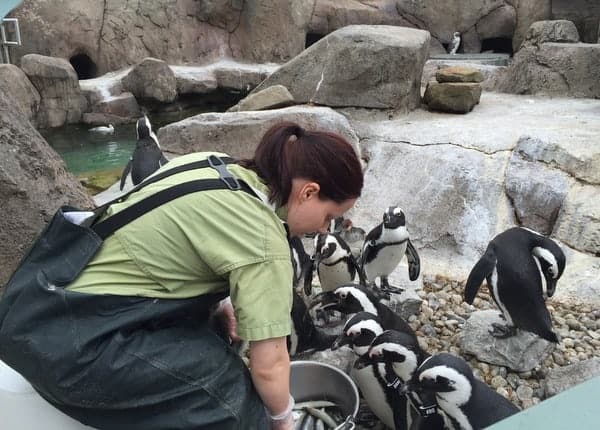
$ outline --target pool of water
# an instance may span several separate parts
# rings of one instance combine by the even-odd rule
[[[49,144],[64,160],[68,171],[78,176],[92,175],[101,172],[120,172],[125,166],[135,147],[136,141],[135,123],[115,125],[113,134],[104,134],[90,131],[91,126],[84,124],[72,124],[56,128],[39,131]],[[201,113],[212,110],[203,106],[179,111],[147,115],[155,132],[164,125]]]

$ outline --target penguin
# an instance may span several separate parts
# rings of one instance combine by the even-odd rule
[[[386,375],[385,383],[388,389],[396,389],[410,383],[413,379],[417,369],[430,355],[421,348],[417,340],[408,334],[392,330],[386,330],[373,339],[367,350],[354,364],[354,368],[361,369],[367,366],[379,365],[391,369],[392,376]],[[403,428],[437,430],[445,429],[443,413],[438,410],[435,395],[428,393],[418,393],[407,390],[404,396],[398,393],[397,403],[394,407],[396,428]]]
[[[461,42],[461,36],[460,32],[453,32],[453,37],[451,41],[448,46],[448,53],[452,55],[456,54]]]
[[[321,233],[315,237],[315,254],[314,263],[320,282],[322,291],[331,291],[341,285],[352,283],[358,273],[360,279],[363,279],[362,274],[356,261],[353,256],[350,248],[345,241],[341,238],[339,234]]]
[[[404,212],[397,206],[389,206],[383,216],[383,221],[368,233],[365,239],[361,254],[360,265],[367,281],[374,284],[376,278],[380,277],[380,287],[383,291],[400,293],[404,290],[400,288],[391,287],[388,282],[388,277],[398,265],[405,254],[408,262],[409,278],[412,282],[418,278],[420,271],[420,260],[417,252],[410,240],[406,226]]]
[[[309,307],[319,306],[323,309],[331,309],[336,310],[344,314],[353,314],[363,311],[372,313],[378,317],[384,330],[396,330],[407,334],[411,336],[416,340],[416,335],[410,326],[403,318],[380,301],[382,297],[377,295],[375,291],[362,285],[356,284],[349,284],[337,288],[333,291],[323,292],[314,297]]]
[[[113,124],[109,124],[108,126],[99,126],[91,128],[88,130],[91,132],[103,134],[113,134],[114,132],[114,128]]]
[[[121,175],[120,188],[122,192],[127,177],[131,172],[132,184],[137,185],[157,170],[168,162],[161,150],[158,140],[152,129],[150,122],[146,115],[137,121],[136,126],[137,140],[135,149]]]
[[[557,282],[564,272],[566,261],[564,253],[555,241],[532,230],[520,227],[513,227],[499,234],[490,241],[484,254],[471,270],[465,287],[464,298],[467,303],[472,303],[484,278],[486,279],[491,295],[508,325],[493,324],[490,332],[494,337],[504,338],[516,335],[516,328],[534,333],[546,340],[557,343],[558,339],[552,328],[551,317],[545,305],[544,294],[550,297],[554,294]]]
[[[404,390],[435,394],[438,407],[443,411],[447,428],[454,430],[475,430],[485,428],[507,417],[519,412],[519,408],[481,381],[475,378],[470,367],[462,358],[446,353],[439,353],[425,360],[416,371],[415,376],[411,382],[404,386]]]
[[[287,339],[288,351],[291,356],[307,351],[321,351],[329,349],[336,339],[335,335],[327,334],[321,331],[315,326],[313,321],[302,298],[294,291],[291,314],[292,326],[292,330]]]
[[[386,383],[387,375],[385,365],[376,363],[359,367],[352,367],[349,374],[359,388],[363,398],[376,417],[388,427],[395,428],[394,421],[394,408],[397,395]],[[330,349],[335,350],[345,345],[351,346],[357,360],[369,350],[369,346],[374,339],[384,331],[379,318],[374,314],[367,312],[359,312],[347,320],[341,333],[333,343]]]
[[[305,295],[308,296],[311,294],[314,268],[313,260],[306,252],[301,239],[296,236],[289,238],[289,240],[294,279],[293,277],[293,285],[296,290],[303,279],[303,290]]]

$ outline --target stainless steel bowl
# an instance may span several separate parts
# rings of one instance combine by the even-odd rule
[[[337,404],[346,416],[350,416],[355,419],[359,406],[359,394],[356,386],[349,376],[339,369],[331,365],[314,361],[299,361],[291,361],[290,390],[292,395],[296,403],[305,401],[322,400],[330,401]]]

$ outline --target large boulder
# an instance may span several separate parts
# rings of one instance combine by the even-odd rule
[[[576,26],[582,41],[586,43],[595,43],[597,35],[600,19],[600,3],[596,0],[552,0],[552,19],[564,19],[572,21]]]
[[[537,45],[524,44],[521,50],[515,55],[503,82],[500,86],[501,91],[520,94],[538,94],[573,97],[600,98],[600,45],[598,44],[548,42]]]
[[[80,121],[82,114],[87,108],[87,101],[80,89],[77,75],[69,62],[63,59],[50,57],[34,54],[28,54],[21,59],[21,68],[39,93],[40,97],[40,103],[36,118],[36,122],[39,128],[56,127],[69,123],[76,123]]]
[[[516,10],[517,20],[515,30],[512,39],[512,46],[514,52],[518,51],[532,23],[543,20],[547,20],[552,18],[552,0],[514,0],[513,3]]]
[[[281,85],[274,85],[252,94],[242,100],[237,104],[229,109],[230,112],[237,111],[250,111],[271,109],[288,106],[295,104],[293,97],[287,89]]]
[[[420,83],[423,66],[427,56],[430,38],[428,32],[401,27],[383,26],[357,26],[344,27],[330,34],[281,67],[258,86],[253,92],[278,84],[285,86],[297,102],[303,103],[307,102],[329,106],[349,106],[379,108],[413,109],[420,104]]]
[[[21,69],[14,65],[10,64],[0,64],[0,92],[8,96],[9,99],[12,100],[14,108],[18,109],[27,120],[34,121],[40,102],[40,97],[39,93]]]
[[[164,151],[172,154],[183,155],[192,152],[217,150],[238,158],[251,157],[265,132],[272,126],[282,121],[293,121],[308,129],[332,131],[344,136],[354,147],[359,154],[358,139],[345,117],[331,109],[322,107],[295,106],[274,110],[222,113],[210,113],[200,114],[166,126],[159,129],[158,138]]]
[[[482,91],[479,83],[463,82],[441,83],[433,81],[428,83],[424,96],[424,101],[431,110],[453,113],[457,113],[464,114],[470,112],[477,103],[478,105]]]
[[[537,45],[548,42],[567,43],[576,43],[580,41],[577,29],[571,21],[565,20],[546,20],[534,22],[530,27],[525,37],[525,41],[522,43]]]
[[[130,92],[139,100],[153,101],[163,103],[169,103],[175,100],[177,96],[177,82],[174,73],[165,61],[153,58],[145,58],[130,71],[122,80],[123,89]]]
[[[0,174],[0,216],[2,223],[0,230],[0,286],[5,284],[29,245],[49,220],[58,207],[67,204],[75,206],[89,208],[93,207],[93,201],[73,176],[65,171],[64,163],[56,153],[45,141],[22,113],[14,109],[13,102],[6,93],[0,91]]]

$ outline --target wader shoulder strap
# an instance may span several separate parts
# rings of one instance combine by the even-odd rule
[[[182,196],[199,191],[222,189],[239,190],[246,192],[254,197],[258,198],[252,190],[246,183],[235,178],[226,168],[226,161],[212,154],[207,160],[203,160],[204,167],[211,167],[218,171],[220,178],[216,179],[203,179],[186,182],[160,191],[120,211],[106,219],[91,226],[98,236],[104,239],[125,225],[157,207],[167,202]],[[195,165],[197,169],[200,162],[185,165],[163,172],[172,174],[171,170],[188,167],[185,169],[180,169],[179,171],[189,170],[189,166]],[[147,185],[147,182],[141,184]],[[168,174],[161,177],[169,176]]]

